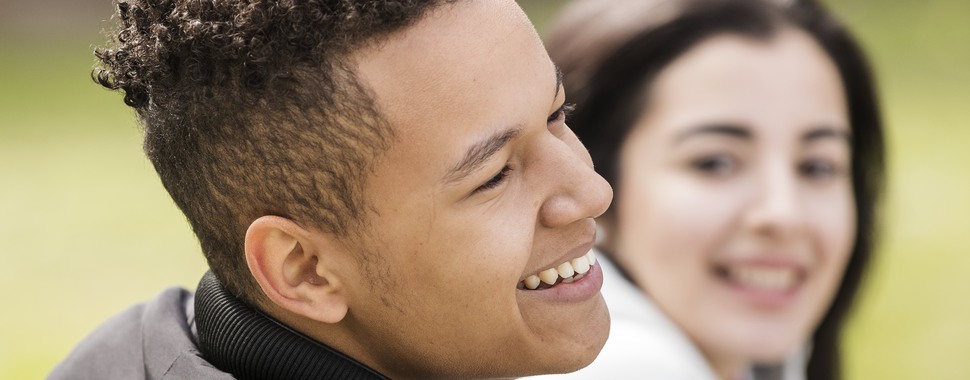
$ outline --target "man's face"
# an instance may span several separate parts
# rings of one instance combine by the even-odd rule
[[[513,1],[466,1],[444,6],[413,26],[355,57],[360,78],[374,93],[378,107],[395,132],[390,149],[378,158],[365,191],[369,214],[365,237],[350,247],[371,261],[346,285],[350,301],[347,323],[358,328],[353,332],[357,347],[347,352],[391,377],[494,377],[573,371],[593,361],[608,337],[609,315],[599,291],[603,277],[596,264],[586,270],[585,256],[595,240],[595,218],[608,207],[613,191],[594,171],[586,150],[564,123],[562,110],[564,95],[553,66],[528,19]],[[531,291],[522,281],[549,268],[561,268],[568,261],[578,274]]]

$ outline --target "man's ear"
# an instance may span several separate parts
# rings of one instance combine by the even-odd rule
[[[334,248],[338,246],[331,236],[317,236],[288,219],[276,216],[262,216],[250,224],[245,237],[245,253],[248,266],[255,279],[268,299],[281,308],[312,320],[327,323],[337,323],[343,319],[349,309],[345,291],[334,267],[341,261],[336,256],[343,254]]]

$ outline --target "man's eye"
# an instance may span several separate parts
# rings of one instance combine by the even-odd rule
[[[506,180],[512,169],[507,165],[502,168],[502,170],[490,179],[485,183],[475,189],[474,193],[485,191],[496,187]]]
[[[575,110],[575,105],[570,103],[571,104],[564,104],[547,118],[547,123],[553,123],[561,120],[563,121]]]

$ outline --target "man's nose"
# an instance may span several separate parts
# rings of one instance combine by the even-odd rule
[[[558,227],[567,225],[581,219],[597,217],[606,211],[612,201],[613,190],[607,181],[594,171],[591,161],[585,149],[577,142],[580,150],[565,144],[558,144],[555,148],[556,154],[550,159],[545,162],[543,169],[547,171],[546,177],[551,185],[549,196],[544,200],[540,210],[540,223],[546,227]]]

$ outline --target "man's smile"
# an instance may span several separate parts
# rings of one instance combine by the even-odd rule
[[[594,251],[590,250],[586,254],[564,262],[556,266],[528,276],[517,284],[517,289],[537,290],[550,288],[560,283],[571,283],[583,277],[596,262]]]

